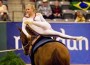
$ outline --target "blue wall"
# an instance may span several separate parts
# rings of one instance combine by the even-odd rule
[[[90,59],[89,61],[90,55],[90,32],[89,27],[90,29],[90,23],[51,23],[51,24],[53,28],[54,29],[63,33],[66,34],[73,36],[82,36],[85,38],[83,40],[79,41],[71,40],[67,40],[59,38],[56,39],[61,41],[66,45],[70,52],[71,58],[71,63],[74,64],[90,64]],[[14,23],[16,22],[12,22],[10,23],[9,21],[7,24],[6,22],[6,26],[7,30],[6,28],[7,36],[7,49],[17,49],[22,47],[21,44],[21,40],[20,42],[18,27],[17,29],[18,26],[21,27],[21,23],[20,22]],[[21,57],[26,63],[30,63],[30,61],[29,56],[25,56],[23,52],[23,50],[19,51],[16,51],[16,53],[19,53]]]

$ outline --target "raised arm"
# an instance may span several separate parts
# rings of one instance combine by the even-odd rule
[[[27,25],[23,22],[25,22],[25,18],[23,18],[22,26],[22,30],[27,37],[31,36],[27,33],[27,32],[25,28],[26,26]]]

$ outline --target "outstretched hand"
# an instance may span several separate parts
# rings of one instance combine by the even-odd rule
[[[80,37],[76,37],[75,41],[76,39],[78,41],[83,39],[85,37],[81,36]]]
[[[30,21],[26,21],[23,23],[28,24],[32,24],[34,23]]]

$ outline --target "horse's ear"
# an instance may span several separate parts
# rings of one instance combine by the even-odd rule
[[[22,29],[19,27],[18,28],[18,29],[21,33]]]

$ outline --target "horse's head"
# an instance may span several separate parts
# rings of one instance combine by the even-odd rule
[[[35,37],[36,37],[34,33],[35,32],[31,32],[33,31],[27,26],[26,25],[27,28],[26,29],[30,36],[28,39],[27,37],[24,33],[21,28],[18,28],[20,32],[20,38],[22,42],[23,46],[24,46],[28,43],[29,42],[27,41],[32,42],[32,39],[33,41]]]
[[[29,33],[30,35],[30,37],[28,39],[27,37],[24,33],[21,28],[18,28],[20,32],[20,39],[22,43],[24,50],[25,55],[28,55],[30,52],[29,47],[30,49],[30,45],[32,45],[32,40],[36,37],[33,37],[33,35]]]
[[[18,28],[20,32],[20,38],[23,45],[24,47],[28,42],[28,40],[26,36],[23,32],[21,28]]]
[[[18,28],[20,32],[20,39],[22,43],[24,50],[25,55],[28,55],[29,53],[29,49],[30,45],[29,44],[29,40],[25,34],[23,32],[21,28]]]
[[[30,51],[29,48],[30,50],[30,46],[32,46],[32,43],[35,38],[36,38],[35,34],[31,31],[29,27],[25,26],[28,27],[26,29],[30,36],[28,39],[27,37],[24,33],[21,28],[18,28],[20,32],[20,39],[22,43],[24,50],[25,55],[28,55]]]

